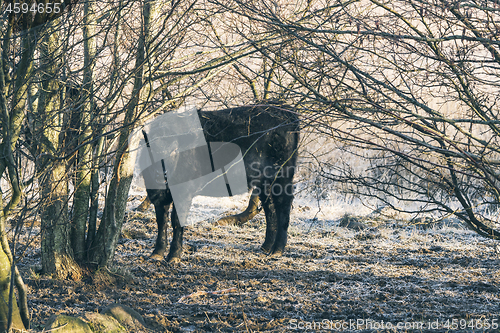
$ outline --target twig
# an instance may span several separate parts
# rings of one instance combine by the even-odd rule
[[[192,298],[197,296],[208,295],[215,295],[224,294],[228,293],[237,292],[237,289],[235,288],[230,288],[228,289],[221,290],[215,291],[198,291],[186,296],[181,297],[178,301],[177,303],[183,303],[185,299]]]

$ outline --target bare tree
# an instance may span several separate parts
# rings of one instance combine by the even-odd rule
[[[94,26],[96,25],[95,16],[95,8],[97,4],[93,1],[84,1],[83,26],[83,38],[84,50],[83,77],[80,96],[81,108],[78,112],[79,133],[78,144],[81,147],[78,152],[78,165],[76,171],[75,184],[76,188],[75,192],[73,224],[71,241],[73,245],[75,259],[79,262],[84,262],[86,251],[86,234],[87,220],[89,212],[89,203],[91,190],[92,164],[92,151],[93,145],[84,143],[92,137],[92,127],[98,123],[95,120],[95,101],[92,96],[94,95],[94,86],[93,82],[96,50],[96,39]]]
[[[322,164],[322,176],[344,184],[349,191],[379,198],[397,209],[414,213],[429,211],[456,216],[481,235],[496,239],[500,237],[497,221],[489,217],[488,211],[495,211],[499,205],[498,96],[499,54],[497,49],[499,33],[497,3],[493,1],[437,1],[433,2],[407,1],[312,1],[291,4],[277,1],[216,3],[251,23],[252,30],[277,34],[280,38],[254,47],[271,61],[279,54],[278,71],[288,78],[283,81],[273,80],[274,85],[287,89],[292,100],[300,101],[314,112],[304,114],[316,130],[339,141],[346,154],[357,154],[368,160],[373,168],[359,172],[347,164]],[[233,30],[249,41],[259,40],[253,31]]]
[[[134,162],[133,147],[129,146],[129,134],[148,119],[179,106],[188,98],[204,92],[203,87],[224,75],[223,71],[235,61],[256,52],[248,44],[225,51],[219,50],[212,44],[195,43],[192,36],[206,30],[206,22],[196,6],[197,2],[130,1],[108,2],[97,16],[93,9],[94,1],[82,1],[73,11],[44,31],[44,43],[40,45],[39,76],[38,111],[33,117],[32,136],[42,138],[40,143],[34,141],[29,149],[37,163],[37,177],[41,182],[44,192],[39,197],[44,203],[42,246],[43,272],[63,277],[79,278],[81,265],[103,266],[111,263],[124,219],[129,188],[132,181]],[[99,192],[105,195],[105,205],[99,227],[97,223]]]
[[[6,229],[6,220],[16,213],[16,208],[21,201],[24,189],[23,173],[19,164],[16,152],[23,124],[25,120],[25,108],[27,103],[29,86],[33,76],[35,48],[39,38],[37,34],[42,25],[63,15],[65,8],[71,5],[71,0],[60,3],[59,11],[50,13],[44,12],[16,14],[12,9],[15,1],[2,1],[0,5],[4,14],[8,19],[2,22],[0,33],[2,37],[2,53],[0,59],[0,101],[2,133],[0,147],[2,154],[0,160],[0,175],[7,176],[9,186],[8,193],[5,193],[6,203],[1,199],[0,228],[0,256],[2,299],[0,303],[0,330],[20,329],[29,328],[29,316],[27,306],[26,288],[15,265],[17,261],[15,242],[10,249]],[[19,309],[14,294],[14,284],[19,294]],[[22,217],[15,228],[16,235],[22,227]],[[32,5],[31,0],[27,4]]]

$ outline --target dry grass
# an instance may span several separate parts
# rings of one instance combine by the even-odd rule
[[[340,220],[319,218],[313,205],[309,206],[304,202],[296,203],[292,218],[287,251],[282,258],[269,257],[258,251],[264,236],[265,225],[262,214],[243,227],[217,226],[210,222],[227,209],[227,203],[218,206],[213,200],[200,200],[194,207],[194,216],[207,220],[188,227],[185,234],[185,249],[182,263],[172,265],[148,259],[154,244],[155,227],[152,209],[144,214],[130,214],[124,230],[135,237],[121,239],[114,264],[117,268],[95,273],[92,279],[76,282],[51,280],[29,272],[30,267],[39,263],[39,253],[35,249],[20,265],[30,290],[30,302],[35,328],[39,328],[50,315],[56,313],[78,315],[86,311],[97,311],[114,302],[126,304],[140,312],[153,332],[199,332],[218,331],[281,332],[291,330],[297,323],[318,322],[340,323],[358,319],[388,322],[496,318],[499,311],[499,259],[492,241],[480,237],[467,230],[447,225],[418,228],[402,221],[365,216],[355,220],[368,226],[362,230],[339,227]],[[432,332],[446,332],[442,327]],[[225,293],[211,293],[222,290],[232,291]]]

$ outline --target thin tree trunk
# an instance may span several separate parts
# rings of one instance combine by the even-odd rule
[[[86,144],[80,148],[78,156],[78,165],[76,173],[76,184],[74,204],[74,211],[72,237],[72,243],[75,259],[81,264],[86,257],[85,234],[89,209],[89,201],[91,188],[92,168],[92,145]],[[77,143],[81,144],[88,140],[92,134],[92,127],[90,126],[93,116],[94,107],[93,90],[93,70],[95,62],[96,45],[94,35],[95,18],[94,11],[95,0],[86,0],[84,6],[84,25],[83,29],[84,45],[84,75],[81,99],[84,103],[82,109],[80,119],[80,137]]]
[[[105,158],[101,155],[105,145],[105,138],[101,136],[98,141],[94,154],[91,181],[92,186],[91,191],[91,198],[86,246],[87,252],[87,258],[91,257],[90,251],[96,235],[97,225],[97,218],[99,195],[99,187],[100,183],[99,178],[99,169]],[[123,0],[119,0],[114,36],[113,55],[113,69],[110,81],[110,86],[114,86],[119,75],[120,63],[119,41],[122,19]],[[107,108],[102,117],[101,123],[106,125],[109,112]],[[110,100],[107,105],[112,105],[112,94],[110,94]],[[103,128],[101,131],[97,130],[96,135],[105,130]]]
[[[91,262],[100,266],[106,266],[112,260],[118,241],[125,213],[129,189],[132,181],[136,150],[139,143],[138,139],[129,141],[129,137],[134,127],[140,124],[134,123],[139,113],[139,108],[143,108],[146,103],[147,94],[144,88],[144,73],[146,49],[150,44],[152,24],[155,20],[155,1],[148,0],[144,2],[142,10],[143,18],[143,22],[142,33],[138,43],[135,67],[135,73],[133,90],[131,99],[125,113],[124,122],[127,126],[120,131],[119,143],[114,166],[113,173],[108,192],[103,217],[93,245],[90,251]]]
[[[0,147],[1,156],[0,163],[0,176],[7,170],[12,194],[8,203],[4,205],[2,194],[0,192],[0,292],[1,296],[0,303],[0,332],[12,328],[20,329],[29,328],[29,317],[27,305],[26,289],[19,273],[15,266],[14,259],[10,250],[5,230],[6,217],[20,201],[22,188],[20,183],[14,158],[13,150],[19,137],[21,125],[24,119],[24,108],[27,98],[27,89],[32,69],[34,47],[32,34],[28,33],[22,39],[22,54],[18,69],[18,76],[14,85],[14,94],[12,100],[12,107],[9,113],[7,99],[8,89],[6,85],[6,78],[4,62],[6,58],[5,48],[0,59],[0,113],[2,124],[2,131],[3,141]],[[13,278],[19,294],[20,310],[11,283]],[[5,37],[3,46],[8,47],[11,29],[9,29],[9,34]]]
[[[99,169],[100,161],[103,159],[101,155],[103,151],[104,141],[104,137],[100,137],[98,141],[97,146],[94,153],[92,169],[91,180],[90,206],[89,213],[88,229],[87,233],[86,244],[86,249],[87,259],[89,254],[88,252],[94,240],[97,228],[97,219],[99,195]]]

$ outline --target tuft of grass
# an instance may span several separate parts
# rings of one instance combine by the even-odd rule
[[[340,220],[339,226],[341,227],[345,227],[354,230],[363,230],[367,228],[366,224],[362,223],[362,218],[345,214]]]
[[[41,267],[35,266],[34,266],[29,269],[29,277],[27,277],[35,282],[39,282],[41,279],[41,274],[38,272],[41,272]]]
[[[135,278],[128,268],[120,267],[110,267],[112,268],[103,267],[94,272],[91,278],[93,284],[101,287],[105,287],[114,286],[118,284],[135,284]]]
[[[122,238],[131,239],[141,239],[150,238],[150,235],[149,235],[147,230],[145,226],[134,224],[126,224],[122,229],[121,236]]]

